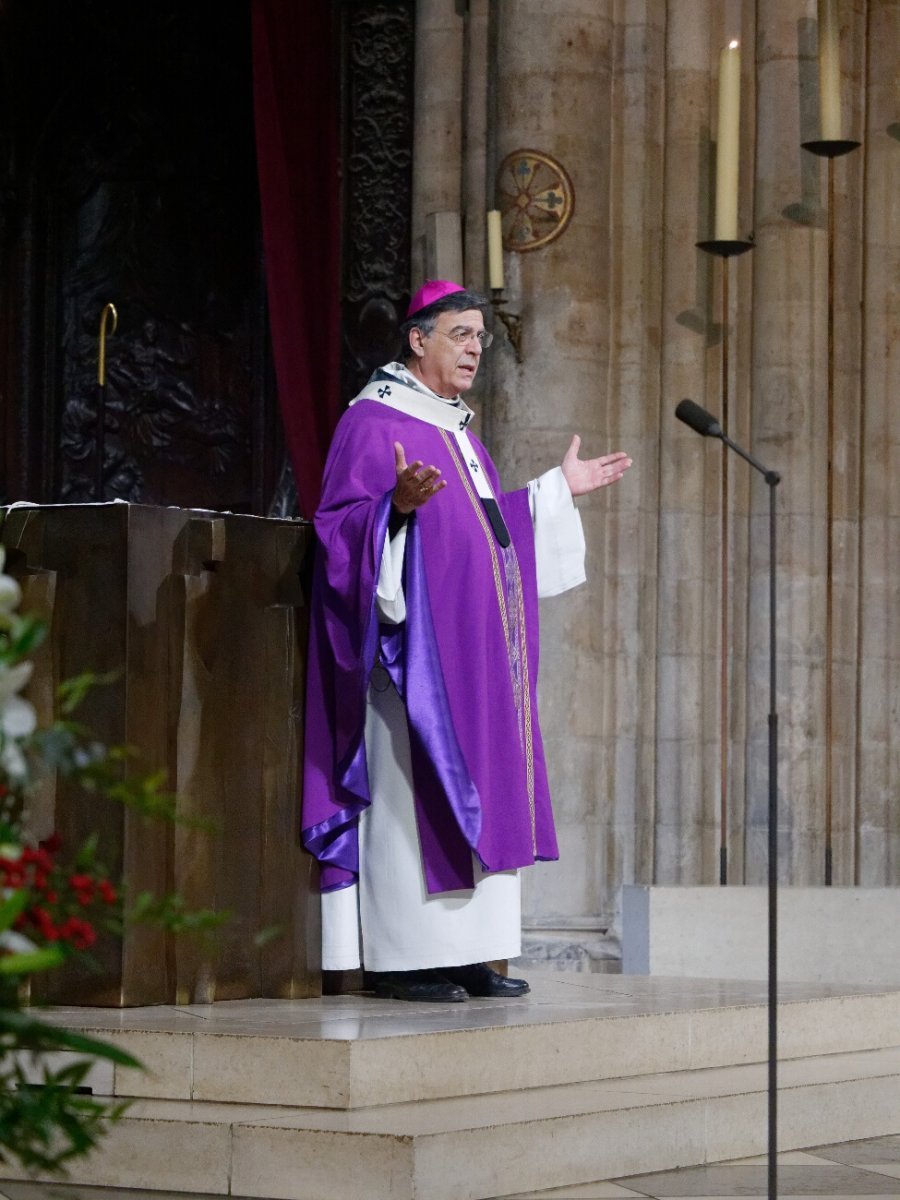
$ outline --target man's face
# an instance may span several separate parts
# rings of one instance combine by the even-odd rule
[[[437,317],[434,330],[424,337],[419,329],[414,329],[410,335],[410,344],[415,356],[409,365],[429,388],[441,396],[449,398],[472,387],[483,349],[476,335],[485,329],[481,311],[474,309],[460,312],[444,312]]]

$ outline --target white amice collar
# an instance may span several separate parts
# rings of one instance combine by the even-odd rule
[[[392,362],[376,370],[368,382],[354,399],[351,405],[362,399],[370,399],[444,429],[455,432],[464,430],[474,416],[474,412],[458,396],[453,399],[442,398],[432,391],[401,363]]]

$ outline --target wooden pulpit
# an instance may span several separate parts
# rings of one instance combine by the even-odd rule
[[[303,997],[320,993],[319,911],[315,864],[299,845],[300,770],[307,620],[300,577],[313,533],[306,522],[119,503],[12,507],[1,526],[8,570],[23,585],[23,609],[45,619],[49,634],[37,653],[30,694],[42,723],[53,719],[57,684],[88,671],[111,679],[91,690],[76,717],[103,743],[136,748],[130,771],[165,771],[181,816],[207,820],[210,830],[188,823],[156,822],[59,779],[47,779],[32,802],[32,824],[41,837],[56,829],[70,851],[97,832],[103,864],[125,881],[127,895],[177,893],[190,908],[229,911],[231,919],[210,939],[136,926],[98,946],[95,967],[75,961],[34,980],[34,995],[55,1003],[120,1006],[165,1003],[200,1003],[246,997]]]

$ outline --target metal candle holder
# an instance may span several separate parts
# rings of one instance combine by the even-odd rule
[[[491,293],[491,304],[494,312],[505,328],[508,340],[513,349],[517,364],[521,365],[523,361],[522,350],[522,320],[519,314],[505,311],[503,307],[507,302],[503,295],[503,288],[492,288]]]

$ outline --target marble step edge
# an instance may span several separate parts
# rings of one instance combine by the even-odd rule
[[[767,1138],[766,1067],[754,1065],[531,1090],[525,1093],[397,1105],[356,1113],[198,1102],[136,1101],[93,1156],[73,1165],[72,1182],[78,1185],[266,1198],[272,1200],[422,1200],[474,1200],[688,1166],[764,1153]],[[780,1063],[779,1150],[797,1149],[828,1142],[900,1133],[900,1048]],[[6,1178],[22,1177],[4,1168]]]
[[[761,1062],[767,1054],[767,1010],[763,1004],[637,1015],[587,1016],[579,1019],[375,1036],[308,1038],[262,1033],[245,1036],[221,1032],[178,1034],[142,1030],[95,1031],[135,1054],[150,1069],[146,1072],[115,1068],[112,1090],[115,1095],[353,1109],[388,1103],[490,1093],[613,1078]],[[900,993],[840,996],[779,1005],[779,1056],[788,1059],[881,1048],[900,1042]]]

